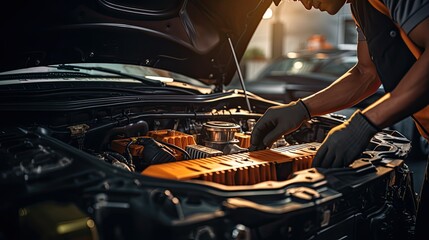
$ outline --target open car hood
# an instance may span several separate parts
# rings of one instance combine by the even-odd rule
[[[201,80],[207,84],[228,85],[236,70],[228,38],[232,42],[238,59],[241,58],[253,34],[265,11],[273,1],[255,0],[161,0],[153,1],[109,0],[45,0],[43,1],[14,1],[0,10],[2,35],[0,71],[53,64],[90,62],[103,63],[122,63],[149,66],[177,72]],[[26,4],[26,8],[22,9],[22,4]]]

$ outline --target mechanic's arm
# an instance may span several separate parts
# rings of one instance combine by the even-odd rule
[[[382,128],[390,125],[414,113],[428,105],[429,101],[429,50],[425,51],[429,46],[429,18],[418,25],[415,29],[411,31],[409,36],[415,44],[424,50],[422,54],[405,75],[395,89],[367,108],[362,112],[356,111],[350,119],[331,130],[320,147],[313,160],[313,166],[330,167],[338,167],[347,166],[362,153],[365,149],[373,135]]]
[[[303,99],[303,101],[312,116],[320,115],[329,113],[350,107],[358,103],[374,93],[375,93],[381,84],[374,65],[370,57],[366,41],[359,41],[357,49],[358,63],[350,70],[328,87],[308,97]]]
[[[380,128],[386,127],[418,111],[429,104],[429,33],[429,18],[427,18],[410,32],[409,36],[414,43],[422,49],[424,49],[421,56],[410,69],[397,86],[391,93],[386,95],[363,111],[364,114],[372,123]]]
[[[368,48],[365,40],[358,43],[358,64],[350,70],[327,88],[303,100],[292,102],[288,104],[269,108],[256,124],[252,132],[250,150],[257,150],[266,148],[271,146],[273,142],[282,136],[296,130],[304,121],[309,119],[313,116],[332,112],[352,106],[374,93],[380,85],[380,82],[374,66],[369,56]]]

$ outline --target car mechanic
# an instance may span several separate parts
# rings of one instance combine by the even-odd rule
[[[258,121],[253,130],[250,151],[268,148],[281,136],[290,133],[299,128],[302,123],[314,116],[330,113],[353,106],[372,94],[383,84],[386,94],[380,99],[365,109],[356,111],[347,121],[331,130],[316,153],[313,162],[313,167],[343,167],[347,166],[362,153],[375,133],[403,119],[408,116],[412,116],[420,134],[429,140],[429,50],[425,51],[429,45],[429,0],[300,0],[307,10],[314,8],[335,15],[344,5],[349,4],[357,26],[358,36],[357,52],[358,58],[358,63],[346,73],[328,87],[310,96],[288,104],[269,108]],[[428,173],[426,168],[426,175],[420,199],[419,210],[417,218],[416,235],[417,239],[423,239],[424,226],[429,226],[429,188]]]

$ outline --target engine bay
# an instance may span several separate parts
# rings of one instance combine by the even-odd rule
[[[350,167],[338,169],[321,169],[311,168],[312,159],[329,130],[343,121],[341,117],[333,115],[316,117],[303,124],[297,131],[279,140],[270,149],[248,152],[252,128],[261,114],[251,113],[237,107],[227,107],[232,101],[217,101],[190,112],[188,107],[164,108],[160,111],[148,111],[156,107],[146,105],[144,111],[122,111],[115,115],[99,109],[84,110],[35,115],[29,123],[3,129],[0,133],[0,154],[4,160],[0,164],[0,185],[7,194],[0,202],[0,226],[0,232],[11,239],[28,238],[44,239],[52,234],[57,238],[79,236],[91,239],[138,239],[143,235],[151,239],[240,239],[237,234],[243,234],[254,239],[312,239],[315,235],[320,239],[341,239],[345,236],[355,239],[368,238],[368,234],[356,230],[371,225],[375,230],[369,233],[383,235],[396,232],[399,239],[408,236],[413,227],[415,212],[415,195],[413,195],[411,173],[403,162],[411,148],[410,141],[397,132],[385,130],[375,135],[367,148]],[[80,223],[79,227],[72,231],[51,233],[51,229]],[[49,219],[43,226],[38,223],[40,218]],[[377,227],[388,222],[391,228]],[[15,118],[9,118],[10,126]]]
[[[101,161],[130,172],[139,173],[146,176],[176,180],[198,180],[231,186],[246,185],[251,185],[267,181],[283,181],[288,179],[294,172],[310,168],[313,157],[319,145],[318,141],[322,140],[330,126],[325,126],[309,123],[298,132],[288,137],[288,142],[283,138],[274,143],[272,149],[252,152],[247,151],[250,145],[251,131],[257,120],[251,116],[239,120],[233,119],[206,119],[195,120],[187,119],[175,119],[165,126],[158,120],[147,121],[141,120],[108,129],[102,128],[102,134],[98,129],[85,124],[64,127],[69,131],[68,144],[94,155]],[[38,129],[42,132],[51,132],[55,138],[59,131],[50,129]],[[330,121],[334,124],[339,121],[331,116]],[[172,128],[164,128],[172,123]],[[303,138],[307,138],[305,142],[301,142]],[[62,131],[63,135],[67,131]]]
[[[110,127],[111,123],[100,126],[81,124],[53,129],[38,127],[36,131],[44,134],[48,134],[94,156],[100,161],[129,172],[151,177],[183,181],[196,180],[230,186],[239,186],[252,185],[268,181],[284,181],[290,178],[296,172],[311,168],[312,160],[321,142],[331,128],[342,121],[341,116],[330,115],[314,118],[302,126],[298,131],[275,142],[271,149],[249,152],[251,131],[256,122],[254,115],[245,113],[238,118],[232,118],[227,115],[214,115],[210,117],[195,119],[189,118],[141,119],[118,126]],[[379,142],[373,144],[372,148],[376,149],[382,147],[385,140],[379,138]]]
[[[163,99],[159,102],[146,99],[141,102],[122,102],[118,105],[114,102],[109,102],[109,108],[96,99],[77,105],[68,105],[66,101],[56,105],[49,104],[36,110],[36,114],[26,115],[33,109],[21,108],[17,111],[10,112],[10,118],[5,119],[5,126],[14,126],[16,122],[20,122],[19,128],[58,140],[78,150],[91,155],[100,161],[116,168],[145,176],[183,181],[188,180],[200,180],[230,186],[252,185],[266,181],[284,181],[296,171],[310,168],[312,159],[321,141],[330,129],[341,122],[341,118],[325,115],[322,120],[315,118],[304,124],[300,130],[274,143],[271,149],[261,151],[249,152],[251,132],[262,111],[268,107],[277,104],[252,95],[254,103],[253,112],[242,108],[245,103],[243,96],[237,92],[226,92],[207,96],[201,95],[199,100],[180,100],[182,104],[176,104],[174,99]]]

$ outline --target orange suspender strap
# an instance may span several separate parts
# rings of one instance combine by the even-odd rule
[[[360,28],[361,28],[353,13],[352,12],[352,17],[357,27],[358,26]]]
[[[420,55],[421,57],[421,52],[420,50],[411,40],[401,27],[397,25],[400,32],[401,37],[404,41],[406,45],[412,53],[416,59],[419,59]],[[392,19],[392,18],[388,9],[380,0],[368,0],[371,5],[380,12]]]

